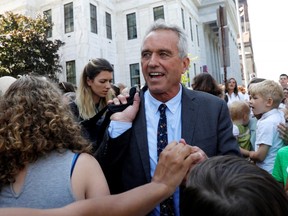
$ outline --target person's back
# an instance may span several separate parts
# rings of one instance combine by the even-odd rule
[[[57,152],[52,152],[39,159],[34,163],[29,165],[27,169],[27,173],[21,190],[15,191],[16,190],[12,185],[8,185],[2,188],[0,192],[0,207],[20,207],[43,208],[51,208],[62,207],[75,201],[76,199],[73,194],[71,186],[72,164],[73,158],[75,154],[70,151],[66,151],[65,153],[61,154]],[[54,193],[56,189],[57,193]]]
[[[288,198],[284,191],[270,174],[244,159],[239,157],[231,156],[215,156],[195,166],[190,173],[186,183],[186,188],[184,192],[182,210],[183,216],[202,216],[206,215],[213,216],[273,216],[284,216],[288,215]]]
[[[56,85],[43,77],[23,76],[13,83],[6,92],[0,101],[0,124],[2,127],[0,131],[0,138],[1,142],[0,149],[0,202],[2,207],[23,206],[27,207],[50,208],[63,206],[76,200],[91,198],[101,195],[110,195],[107,183],[98,162],[89,154],[92,147],[81,135],[79,126],[74,120],[71,112],[67,104],[63,103],[61,93]],[[79,156],[74,159],[76,152]]]

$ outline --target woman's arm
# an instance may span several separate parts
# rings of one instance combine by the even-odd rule
[[[62,208],[45,210],[10,208],[11,209],[4,208],[0,209],[0,215],[11,216],[40,216],[93,216],[101,215],[110,216],[119,216],[117,215],[126,216],[136,215],[138,216],[145,215],[151,211],[155,206],[174,192],[176,188],[182,181],[195,161],[201,161],[203,156],[197,152],[193,153],[192,147],[181,143],[178,144],[174,141],[167,146],[162,152],[152,180],[152,182],[117,195],[109,195],[86,200],[78,201]]]
[[[85,153],[81,153],[78,158],[75,165],[72,175],[71,180],[72,189],[75,196],[77,200],[88,199],[100,196],[110,195],[108,185],[102,170],[99,164],[94,157],[89,154]]]

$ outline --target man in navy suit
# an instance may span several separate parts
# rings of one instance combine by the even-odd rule
[[[229,154],[240,155],[238,145],[232,133],[232,124],[230,118],[228,109],[225,101],[207,93],[190,90],[181,85],[181,75],[188,69],[190,62],[187,49],[187,40],[185,34],[182,29],[177,26],[168,25],[162,21],[156,21],[149,29],[144,39],[141,49],[141,60],[142,72],[146,82],[146,86],[138,93],[134,96],[134,103],[139,101],[140,95],[140,106],[130,106],[122,112],[115,113],[111,117],[111,122],[103,143],[95,155],[101,165],[106,177],[112,193],[116,193],[128,190],[151,181],[157,162],[157,127],[160,115],[158,109],[159,105],[164,103],[167,106],[166,111],[167,121],[168,143],[174,140],[184,142],[193,146],[193,152],[199,152],[199,158],[195,160],[195,163],[212,156]],[[174,205],[176,209],[175,215],[180,215],[181,188],[174,193]],[[122,104],[127,102],[125,97],[120,95],[118,98],[114,99],[114,104]],[[150,215],[160,215],[159,205]]]

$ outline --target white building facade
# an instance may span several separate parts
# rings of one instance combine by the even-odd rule
[[[120,82],[130,86],[137,84],[142,86],[145,82],[141,73],[140,54],[141,44],[147,28],[156,18],[164,18],[166,22],[176,24],[183,27],[188,37],[189,47],[189,54],[192,60],[189,71],[190,82],[186,85],[191,86],[191,79],[198,73],[209,72],[219,83],[223,83],[224,77],[224,68],[221,64],[221,57],[217,17],[217,9],[221,6],[226,8],[228,37],[229,66],[226,67],[227,73],[227,78],[234,77],[240,83],[242,82],[241,75],[240,61],[238,53],[237,40],[238,29],[236,15],[236,8],[234,0],[130,0],[24,0],[20,1],[12,0],[0,0],[0,15],[6,11],[11,11],[33,17],[44,13],[49,16],[53,25],[51,40],[58,39],[66,43],[59,51],[61,64],[64,72],[58,76],[60,80],[68,81],[78,84],[82,70],[90,59],[99,57],[107,59],[114,67],[114,83]]]

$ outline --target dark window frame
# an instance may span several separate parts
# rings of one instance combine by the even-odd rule
[[[91,32],[97,34],[98,32],[97,16],[97,7],[94,5],[90,3],[90,24]]]
[[[66,64],[66,76],[67,82],[68,82],[72,83],[76,85],[76,64],[75,60],[71,60],[73,61],[67,61]]]
[[[52,36],[52,9],[48,9],[50,10],[43,11],[43,14],[49,24],[51,24],[51,28],[48,29],[46,33],[47,38],[51,38]]]
[[[135,86],[136,85],[140,86],[141,82],[140,84],[141,80],[140,82],[140,70],[139,63],[133,63],[135,64],[131,64],[129,65],[130,73],[130,80],[131,86]]]
[[[73,2],[71,2],[64,5],[64,19],[65,33],[69,33],[74,31],[74,15],[73,6]]]
[[[131,13],[126,15],[127,29],[128,40],[134,39],[137,38],[137,28],[136,17],[136,13],[134,12],[135,13]]]
[[[111,14],[107,12],[105,12],[106,28],[106,34],[107,38],[112,40],[112,25],[111,18]]]
[[[164,6],[162,4],[161,6],[155,7],[154,6],[153,11],[154,21],[156,21],[158,19],[163,19],[165,20]]]

